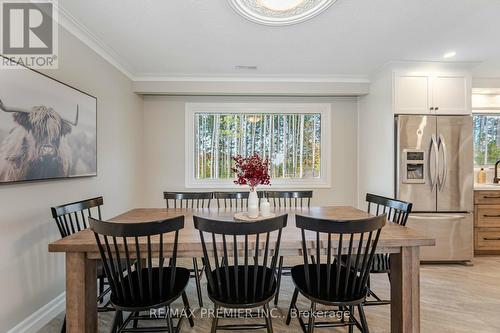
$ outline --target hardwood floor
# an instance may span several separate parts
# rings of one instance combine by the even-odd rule
[[[421,272],[421,333],[467,333],[471,332],[492,333],[500,332],[500,317],[499,313],[500,303],[500,257],[479,257],[474,259],[474,266],[452,265],[422,265]],[[289,277],[284,277],[282,284],[278,309],[284,318],[273,318],[274,332],[300,332],[298,321],[293,319],[290,326],[286,326],[284,320],[293,290],[293,286]],[[366,313],[371,332],[386,333],[390,331],[389,314],[389,305],[366,307]],[[195,327],[191,329],[185,320],[181,332],[192,333],[210,332],[211,318],[200,318],[200,309],[195,312]],[[382,274],[374,274],[372,280],[372,286],[379,296],[388,297],[389,291],[389,284],[386,276]],[[59,332],[64,314],[60,315],[43,328],[39,333],[52,333]],[[99,317],[99,332],[109,332],[110,323],[112,319],[112,313],[101,313]],[[197,306],[194,281],[191,281],[188,292],[192,308]],[[309,306],[305,299],[299,296],[299,308],[306,310]],[[319,332],[347,332],[347,328],[317,330]],[[211,305],[205,294],[205,306]],[[247,319],[255,321],[261,319]]]

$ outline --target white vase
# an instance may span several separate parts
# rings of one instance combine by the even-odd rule
[[[259,212],[258,197],[257,192],[255,188],[251,188],[248,200],[248,217],[251,218],[256,218],[259,216]]]

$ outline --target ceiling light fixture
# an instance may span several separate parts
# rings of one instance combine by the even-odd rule
[[[247,19],[253,22],[265,25],[273,26],[288,25],[296,24],[310,19],[323,12],[336,2],[336,0],[228,0],[231,5],[238,14]]]
[[[443,58],[448,59],[448,58],[452,58],[456,56],[456,52],[455,51],[451,51],[446,53],[443,55]]]

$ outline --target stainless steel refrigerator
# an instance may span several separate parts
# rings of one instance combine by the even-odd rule
[[[472,135],[472,116],[464,116],[400,115],[395,118],[396,134],[396,195],[398,199],[414,203],[407,225],[436,239],[436,247],[421,247],[421,261],[471,261],[473,256],[473,158]]]

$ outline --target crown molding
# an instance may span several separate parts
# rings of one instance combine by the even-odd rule
[[[332,76],[268,76],[264,75],[260,76],[226,76],[222,75],[208,76],[201,75],[197,76],[171,75],[166,74],[164,75],[155,75],[135,76],[134,81],[147,82],[273,82],[296,83],[370,83],[369,78],[364,76],[348,76],[344,75]]]
[[[330,82],[320,81],[314,82],[310,81],[282,81],[257,80],[253,81],[244,80],[232,81],[227,80],[211,81],[206,79],[197,81],[191,80],[173,81],[175,80],[153,81],[133,81],[133,91],[142,95],[176,95],[231,96],[322,96],[326,97],[339,96],[359,96],[368,94],[370,82]]]
[[[371,81],[375,81],[379,75],[383,75],[386,71],[395,69],[412,68],[410,69],[421,68],[422,70],[429,69],[429,70],[436,69],[454,69],[471,70],[482,63],[481,61],[442,61],[444,60],[434,61],[410,60],[390,60],[385,63],[381,66],[375,70],[368,76]]]
[[[131,80],[135,80],[133,73],[132,66],[122,59],[114,50],[109,47],[89,30],[88,28],[81,23],[70,13],[66,9],[56,2],[56,8],[59,14],[59,24],[100,56],[116,68]]]

